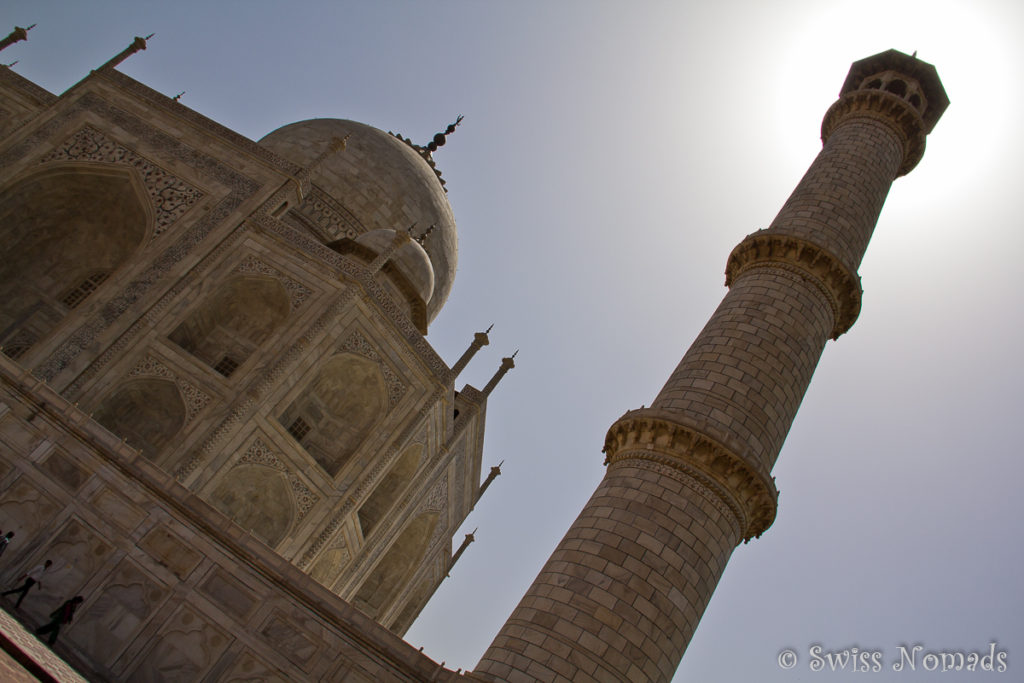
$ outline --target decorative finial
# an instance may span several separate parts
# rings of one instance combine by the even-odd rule
[[[412,238],[422,246],[425,246],[425,242],[428,235],[432,233],[436,226],[432,224],[419,236],[415,236]],[[410,236],[412,233],[410,227]]]
[[[911,56],[912,56],[912,58],[916,59],[917,51],[918,50],[914,50]]]
[[[482,392],[485,396],[489,396],[498,383],[507,372],[515,367],[514,356],[518,353],[518,349],[511,357],[505,357],[501,359],[501,363],[498,370],[485,387]]]
[[[511,359],[514,359],[517,354],[518,354],[519,350],[518,349],[512,354]]]
[[[186,91],[181,91],[171,99],[176,102],[180,101],[180,98],[184,95]]]
[[[488,334],[493,327],[493,323],[485,332],[478,332],[474,334],[473,342],[452,368],[453,378],[458,376],[461,372],[468,364],[480,348],[489,344]]]
[[[492,323],[487,329],[484,333],[488,335],[493,328],[494,324]]]
[[[16,60],[6,65],[9,68],[11,68],[17,64],[21,60]]]
[[[136,36],[130,45],[124,50],[99,68],[102,70],[112,68],[118,65],[130,56],[141,50],[145,50],[147,46],[147,41],[153,37],[156,33],[152,33],[144,37],[140,37]]]
[[[446,577],[450,575],[451,570],[470,544],[475,541],[475,535],[478,529],[474,529],[473,533],[466,534],[464,541],[459,548],[453,555],[448,568],[448,572],[446,572]]]
[[[446,136],[452,134],[463,119],[463,115],[460,114],[454,123],[448,125],[443,133],[438,133],[434,135],[432,141],[425,145],[430,152],[436,151],[439,147],[444,145],[446,141]]]
[[[26,28],[16,27],[14,29],[11,33],[0,41],[0,51],[7,47],[16,42],[27,40],[27,35],[28,31],[35,27],[36,23],[34,23]]]
[[[345,150],[347,146],[347,142],[351,135],[351,133],[344,135],[344,138],[333,137],[329,149],[332,152],[336,153],[340,151]]]
[[[501,467],[504,463],[503,459],[498,465],[490,468],[490,471],[488,476],[478,491],[477,500],[481,498],[484,493],[490,486],[497,477],[501,475]]]
[[[350,133],[341,138],[336,136],[332,137],[326,148],[310,164],[308,168],[309,172],[315,170],[328,158],[334,154],[344,150],[346,148]]]

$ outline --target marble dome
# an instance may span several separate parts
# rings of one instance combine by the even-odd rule
[[[427,319],[432,321],[443,306],[451,290],[457,263],[457,234],[454,218],[444,189],[435,171],[417,151],[399,138],[368,125],[348,120],[334,119],[312,119],[283,126],[261,139],[260,144],[294,163],[307,167],[327,149],[333,139],[348,137],[345,150],[328,156],[312,173],[313,184],[343,206],[359,224],[363,234],[379,230],[405,230],[415,223],[414,234],[420,234],[433,224],[434,228],[423,245],[432,269],[432,294],[427,301]]]

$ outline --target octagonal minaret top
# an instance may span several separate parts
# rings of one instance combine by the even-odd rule
[[[925,133],[929,134],[950,103],[934,66],[918,59],[913,55],[907,55],[896,50],[891,49],[853,63],[840,92],[841,97],[853,91],[863,89],[881,89],[903,98],[920,113],[925,125]]]

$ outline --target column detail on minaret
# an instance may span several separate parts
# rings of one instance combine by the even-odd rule
[[[892,50],[854,63],[837,101],[827,112],[822,128],[823,148],[769,228],[750,234],[731,252],[726,269],[728,293],[649,407],[627,412],[609,429],[604,446],[607,468],[604,479],[479,663],[475,674],[482,679],[507,680],[518,675],[534,680],[625,680],[670,681],[735,547],[765,531],[774,521],[778,494],[771,472],[825,345],[851,328],[861,309],[861,289],[857,271],[892,181],[919,163],[925,139],[949,102],[932,66]]]

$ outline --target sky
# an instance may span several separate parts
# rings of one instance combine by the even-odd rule
[[[452,0],[151,2],[6,0],[0,14],[7,27],[37,23],[28,40],[3,51],[2,61],[54,93],[61,93],[139,36],[156,33],[146,49],[120,66],[123,72],[228,127],[254,140],[289,122],[317,117],[351,118],[425,142],[461,113],[466,119],[437,156],[459,229],[459,264],[453,292],[427,338],[450,364],[492,322],[491,341],[459,379],[482,388],[504,357],[519,348],[516,365],[489,400],[483,471],[503,460],[502,473],[453,540],[475,529],[477,538],[405,637],[449,668],[472,668],[603,476],[601,448],[606,430],[623,412],[651,401],[723,296],[725,257],[744,236],[769,224],[820,148],[820,122],[854,61],[894,47],[935,65],[951,101],[917,169],[895,182],[860,270],[864,291],[862,315],[848,334],[828,344],[774,471],[780,493],[777,520],[762,537],[736,549],[679,669],[675,681],[1014,680],[1024,668],[1024,615],[1020,425],[1024,398],[1020,337],[1024,321],[1020,277],[1024,238],[1018,206],[1022,174],[1019,72],[1024,63],[1024,4],[1009,0],[933,1],[628,2]],[[893,672],[901,648],[987,654],[992,643],[1008,656],[1008,673]],[[851,648],[882,653],[883,672],[811,671],[814,645],[829,653]],[[778,659],[789,648],[798,656],[795,669],[782,669]]]

